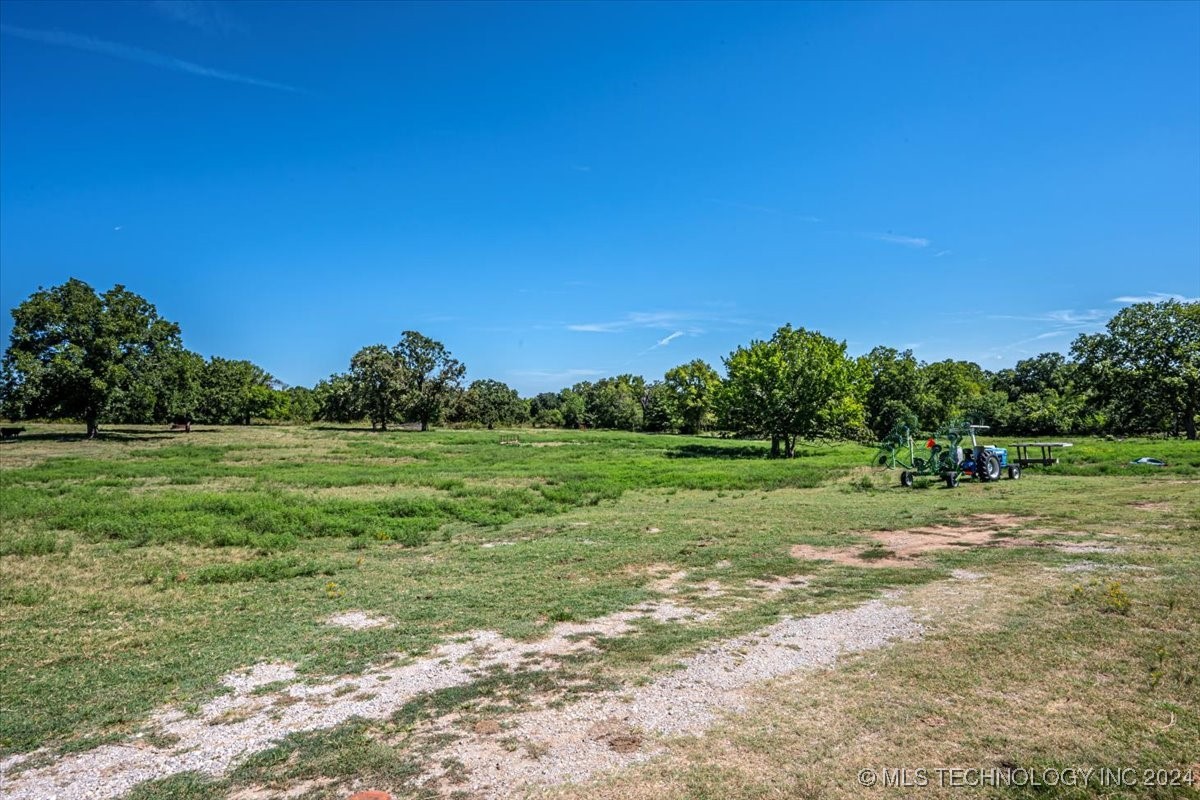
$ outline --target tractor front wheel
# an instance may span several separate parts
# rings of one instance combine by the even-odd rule
[[[900,473],[900,483],[902,487],[909,488],[913,486],[913,473],[907,470]]]

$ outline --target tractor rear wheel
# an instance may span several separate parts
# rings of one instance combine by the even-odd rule
[[[902,487],[909,488],[913,486],[913,474],[909,471],[902,471],[900,475],[900,483]]]
[[[1010,480],[1016,480],[1020,479],[1021,475],[1021,469],[1019,465],[1013,464],[1008,467],[1008,476]]]
[[[1001,476],[1001,467],[998,457],[994,455],[985,455],[976,466],[976,471],[979,476],[980,480],[985,482],[990,481],[999,480]]]

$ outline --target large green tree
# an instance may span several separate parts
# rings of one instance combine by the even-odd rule
[[[428,430],[430,423],[439,419],[444,409],[454,393],[461,390],[461,382],[466,369],[462,363],[452,357],[443,344],[414,331],[405,331],[400,341],[393,350],[404,376],[404,402],[408,417],[420,422],[422,431]]]
[[[1138,303],[1122,309],[1107,324],[1107,332],[1080,335],[1072,345],[1072,351],[1119,428],[1151,430],[1172,427],[1177,431],[1182,428],[1189,440],[1197,439],[1196,417],[1200,410],[1200,302],[1167,301]]]
[[[276,381],[267,371],[247,360],[234,360],[213,356],[206,364],[201,376],[200,398],[197,416],[203,421],[216,424],[250,424],[252,419],[268,417],[275,405]]]
[[[355,387],[350,377],[345,374],[335,374],[326,379],[318,382],[313,391],[313,399],[316,405],[314,419],[328,422],[347,423],[362,419],[363,414]]]
[[[923,388],[920,367],[911,350],[899,351],[891,347],[877,346],[858,360],[868,382],[865,402],[867,426],[876,437],[882,439],[898,424],[905,424],[915,431],[920,429],[920,423],[916,411]]]
[[[768,341],[754,341],[747,347],[740,347],[724,360],[727,377],[718,396],[718,405],[727,426],[738,432],[771,436],[773,456],[794,457],[796,439],[828,435],[848,426],[847,416],[857,405],[857,413],[861,414],[861,406],[855,399],[858,371],[853,361],[846,356],[846,345],[816,332],[785,325]]]
[[[107,416],[115,397],[132,392],[140,374],[151,361],[181,347],[179,326],[160,317],[152,303],[118,285],[100,295],[87,283],[74,278],[49,289],[40,289],[11,311],[14,323],[4,361],[5,406],[25,417],[82,418],[89,438],[97,435],[99,422]]]
[[[389,423],[397,420],[403,413],[407,390],[407,370],[394,349],[389,349],[386,345],[378,344],[362,348],[352,357],[348,379],[355,398],[354,406],[370,420],[373,429],[378,427],[386,432]]]
[[[711,421],[714,396],[720,384],[720,376],[709,364],[699,359],[669,369],[664,376],[667,402],[673,417],[679,420],[681,432],[689,434],[700,433]]]
[[[922,425],[929,431],[940,429],[953,421],[967,416],[969,410],[976,405],[978,398],[990,387],[990,380],[981,367],[974,362],[947,360],[922,365],[920,371],[921,391],[916,400],[915,409]]]
[[[473,381],[462,395],[460,415],[463,421],[478,423],[490,429],[497,425],[517,425],[527,421],[529,417],[529,404],[521,399],[517,391],[499,381],[486,379]]]

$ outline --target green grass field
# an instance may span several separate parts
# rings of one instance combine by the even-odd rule
[[[432,792],[410,783],[422,760],[421,743],[396,732],[500,694],[517,706],[564,685],[581,694],[659,673],[683,655],[780,619],[849,607],[898,587],[925,604],[936,623],[925,638],[864,656],[834,670],[762,686],[762,712],[731,721],[643,767],[573,793],[686,797],[855,797],[854,771],[870,763],[996,763],[1198,768],[1200,733],[1200,444],[1168,440],[1078,440],[1058,467],[1029,469],[1021,481],[901,489],[896,474],[867,467],[874,450],[850,444],[807,443],[795,461],[769,460],[764,442],[600,432],[520,431],[520,445],[502,444],[499,432],[374,433],[360,428],[199,428],[189,435],[120,427],[98,441],[81,441],[75,428],[33,425],[19,440],[0,445],[0,615],[4,644],[0,658],[0,756],[46,748],[42,762],[143,732],[150,713],[166,705],[191,710],[223,691],[220,676],[259,662],[289,662],[310,679],[357,673],[398,654],[420,656],[448,637],[479,629],[534,641],[556,622],[590,620],[656,597],[663,572],[687,571],[678,596],[696,607],[724,612],[703,625],[649,624],[566,661],[558,672],[504,675],[398,709],[394,717],[298,735],[219,778],[183,775],[136,790],[141,797],[229,797],[250,786],[275,791],[319,778],[309,795],[337,797],[358,778],[406,797]],[[1016,547],[960,547],[926,553],[905,566],[859,566],[795,558],[793,545],[870,549],[872,532],[964,523],[979,514],[1014,516]],[[970,604],[949,602],[938,593],[954,569],[986,574]],[[329,615],[350,610],[382,614],[392,626],[354,632],[324,624]],[[751,582],[796,575],[808,577],[806,589],[768,594],[744,591]],[[1111,796],[1185,796],[1188,789],[1164,788]],[[1129,466],[1142,455],[1165,458],[1167,468]],[[1038,797],[1091,797],[1058,786]],[[718,597],[702,588],[712,580],[728,589]]]

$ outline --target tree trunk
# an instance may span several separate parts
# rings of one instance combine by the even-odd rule
[[[421,421],[421,431],[423,432],[428,431],[429,427],[429,420],[422,418]]]
[[[795,457],[795,449],[796,437],[790,435],[785,437],[786,446],[785,451],[785,458],[791,459]]]
[[[1195,418],[1197,409],[1193,403],[1189,403],[1185,408],[1184,417],[1184,422],[1187,440],[1197,440],[1197,430],[1195,422]]]
[[[780,457],[780,437],[776,434],[772,434],[771,448],[770,455],[772,458],[776,458]]]
[[[98,435],[98,423],[97,416],[93,414],[89,414],[86,419],[87,433],[87,439],[95,439]]]

